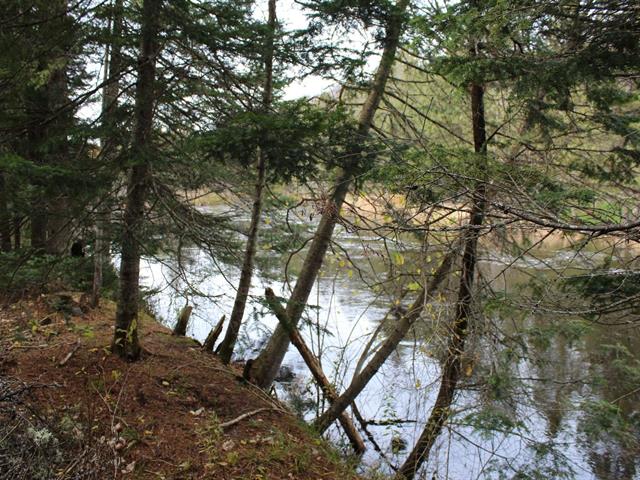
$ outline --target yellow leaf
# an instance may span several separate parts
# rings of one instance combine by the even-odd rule
[[[394,255],[394,260],[397,266],[402,266],[405,262],[404,256],[401,253],[397,252]]]
[[[469,377],[472,375],[473,371],[473,366],[470,362],[466,367],[465,370],[465,374],[468,378]]]

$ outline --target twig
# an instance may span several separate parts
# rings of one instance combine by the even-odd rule
[[[79,348],[82,344],[78,341],[68,354],[61,360],[58,364],[59,367],[63,367],[70,359],[75,353]]]
[[[366,425],[377,426],[391,426],[396,425],[413,423],[417,423],[417,420],[405,419],[390,419],[388,420],[366,420],[364,421]]]
[[[86,447],[81,454],[81,455],[76,458],[64,471],[61,475],[60,478],[62,479],[66,478],[69,473],[78,465],[85,455],[87,451]]]
[[[267,407],[263,407],[246,413],[239,416],[232,420],[220,424],[220,428],[224,429],[232,426],[242,421],[247,418],[248,418],[265,411],[276,411],[276,408]]]
[[[0,444],[4,444],[4,441],[21,425],[18,423],[16,423],[6,434],[1,440],[0,438]]]

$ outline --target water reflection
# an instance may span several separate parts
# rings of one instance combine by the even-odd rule
[[[485,244],[479,275],[486,302],[478,317],[463,364],[465,380],[456,400],[456,414],[446,434],[439,438],[434,457],[426,468],[426,478],[541,478],[630,479],[638,478],[640,382],[640,336],[637,327],[611,327],[560,314],[540,313],[534,305],[566,305],[568,296],[559,286],[559,271],[564,277],[596,264],[611,253],[597,247],[577,254],[564,250],[552,252],[540,249],[521,258]],[[342,248],[329,255],[313,293],[301,330],[309,345],[322,356],[324,370],[340,388],[350,379],[362,352],[391,305],[399,307],[411,301],[411,288],[404,301],[400,287],[422,279],[439,258],[436,251],[427,257],[409,238],[393,246],[391,261],[375,237],[361,237],[341,230],[336,237]],[[456,275],[405,341],[357,400],[359,408],[388,457],[401,462],[405,443],[411,446],[421,431],[437,392],[442,354],[446,341],[445,323],[450,317]],[[180,255],[147,260],[143,269],[146,286],[154,291],[151,301],[160,317],[170,325],[185,302],[185,290],[194,309],[188,334],[202,341],[221,315],[230,313],[239,272],[234,266],[212,260],[208,254],[195,248],[183,248]],[[265,286],[271,286],[277,294],[288,297],[288,284],[278,279],[287,258],[272,250],[272,238],[266,235],[260,252],[260,274],[256,277],[239,342],[237,358],[255,357],[277,323],[261,301]],[[316,413],[321,398],[296,351],[290,350],[284,361],[298,376],[280,387],[277,392],[290,399],[297,410],[308,417]],[[365,456],[365,464],[386,469],[372,448]],[[301,262],[300,254],[287,264],[291,283]],[[488,308],[495,298],[519,299],[504,307]],[[382,340],[393,323],[377,332]],[[337,442],[341,433],[333,431]]]

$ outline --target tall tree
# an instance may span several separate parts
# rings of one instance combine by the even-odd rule
[[[30,83],[26,93],[26,119],[27,117],[25,155],[33,164],[44,168],[59,166],[66,162],[69,152],[69,148],[67,136],[70,128],[73,112],[69,107],[68,72],[72,45],[71,20],[67,0],[56,0],[48,3],[40,2],[34,6],[36,21],[41,22],[40,28],[34,28],[40,47],[37,70],[43,80]],[[65,247],[68,230],[65,202],[65,191],[39,174],[33,185],[35,194],[31,201],[31,248],[42,252],[57,253]],[[48,35],[54,35],[47,40],[52,42],[52,48],[44,48]]]
[[[241,325],[250,288],[252,279],[263,199],[263,191],[265,187],[267,164],[267,153],[264,148],[258,147],[257,158],[257,176],[249,230],[241,272],[233,308],[225,336],[218,349],[218,354],[224,363],[229,363],[231,359]],[[273,95],[273,77],[274,43],[277,24],[276,11],[276,0],[268,0],[268,16],[266,41],[264,47],[264,80],[261,109],[263,114],[267,114],[271,106]]]
[[[386,21],[383,52],[364,104],[359,114],[356,135],[346,154],[347,162],[339,171],[330,197],[324,206],[321,219],[307,253],[300,273],[286,307],[286,313],[291,323],[295,326],[299,323],[307,303],[308,298],[315,282],[329,244],[345,198],[352,185],[359,166],[358,161],[362,156],[375,114],[382,99],[387,81],[391,73],[405,22],[405,13],[409,0],[398,0],[397,4],[389,9]],[[278,325],[265,348],[252,364],[250,375],[252,381],[263,388],[268,388],[276,376],[290,343],[288,332],[282,325]]]
[[[398,472],[398,478],[412,479],[424,461],[428,459],[430,451],[443,426],[450,415],[451,407],[461,373],[461,362],[467,336],[470,329],[469,322],[472,317],[473,286],[477,262],[478,241],[485,216],[486,202],[486,186],[484,178],[480,178],[472,196],[472,207],[469,217],[468,229],[465,234],[462,264],[455,314],[449,333],[449,341],[446,356],[442,370],[440,388],[427,423],[414,448]],[[487,141],[484,100],[484,86],[473,82],[470,87],[472,128],[475,152],[479,166],[478,171],[486,170]]]
[[[153,153],[153,143],[152,138],[156,75],[156,60],[159,53],[159,18],[163,0],[144,0],[142,5],[141,28],[141,42],[136,89],[135,127],[130,156],[132,164],[129,175],[123,225],[120,272],[120,285],[112,351],[121,357],[130,360],[137,360],[141,352],[138,335],[138,314],[139,308],[140,238],[145,212],[145,204],[150,178],[150,164]]]
[[[100,156],[103,162],[109,165],[117,153],[118,143],[116,134],[116,118],[121,72],[123,61],[120,40],[123,30],[124,14],[122,0],[114,0],[109,17],[108,39],[105,50],[104,71],[104,85],[102,95],[102,125],[103,129]],[[94,272],[91,303],[94,307],[98,306],[100,297],[100,290],[103,284],[103,269],[108,261],[110,239],[106,236],[110,213],[108,201],[111,185],[107,185],[106,191],[99,200],[96,208],[94,258]]]

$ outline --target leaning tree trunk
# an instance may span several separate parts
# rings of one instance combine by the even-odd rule
[[[102,108],[102,123],[104,132],[101,141],[101,157],[107,165],[113,159],[118,142],[114,140],[114,136],[116,124],[115,117],[117,106],[117,100],[120,88],[120,83],[119,79],[122,62],[121,48],[119,44],[119,38],[122,33],[123,14],[122,9],[122,0],[115,0],[111,17],[111,43],[107,45],[105,54],[104,77],[106,83],[103,89]],[[107,191],[96,208],[94,255],[94,271],[92,289],[91,304],[94,308],[99,305],[100,293],[103,283],[103,273],[104,265],[108,262],[109,244],[107,234],[110,212],[107,199],[111,192]]]
[[[190,318],[193,308],[193,307],[189,305],[185,305],[178,315],[177,321],[173,331],[173,335],[178,336],[186,336],[187,329]]]
[[[218,322],[215,327],[213,327],[207,336],[202,346],[203,351],[212,353],[214,349],[215,344],[222,331],[223,326],[225,321],[225,315],[223,315]]]
[[[132,150],[132,155],[135,163],[131,170],[128,184],[123,226],[120,274],[120,287],[112,351],[121,357],[130,360],[137,360],[141,354],[138,336],[139,284],[140,254],[139,236],[144,219],[144,208],[149,179],[149,161],[153,120],[153,116],[156,57],[159,49],[157,37],[159,28],[158,19],[162,0],[144,0],[143,5],[141,55],[139,61],[135,111],[136,121]]]
[[[316,430],[322,433],[329,427],[348,406],[352,403],[395,350],[414,324],[420,317],[425,305],[432,299],[442,283],[448,276],[457,252],[457,247],[455,244],[451,251],[446,254],[437,270],[428,285],[424,287],[418,297],[409,308],[406,313],[396,324],[386,339],[378,349],[371,359],[358,375],[354,377],[348,387],[314,423]]]
[[[265,187],[267,155],[263,148],[258,148],[257,178],[250,225],[242,268],[233,308],[225,336],[218,349],[218,353],[222,361],[226,364],[230,362],[240,329],[251,285],[256,249],[263,199],[263,191]],[[274,40],[276,28],[276,0],[269,0],[268,7],[268,32],[264,58],[265,76],[263,89],[262,110],[266,114],[271,106],[273,94],[273,72]]]
[[[397,473],[397,479],[413,479],[420,466],[429,458],[430,451],[449,416],[461,369],[461,360],[468,332],[471,312],[474,277],[477,261],[477,245],[481,227],[484,221],[486,205],[486,189],[484,181],[481,177],[472,197],[473,205],[466,234],[459,289],[455,315],[450,333],[447,355],[443,367],[440,388],[429,418],[421,435],[412,451]],[[479,171],[484,170],[486,162],[487,142],[485,123],[484,102],[484,89],[482,85],[471,84],[471,98],[474,150],[479,156]]]
[[[360,157],[374,117],[384,92],[387,81],[392,69],[403,26],[404,13],[409,0],[398,0],[395,11],[390,19],[386,29],[386,35],[383,52],[367,98],[359,115],[357,137],[348,152],[349,163],[340,172],[332,194],[324,207],[321,219],[304,261],[301,271],[286,307],[286,313],[293,326],[297,326],[305,308],[308,298],[320,269],[343,203],[353,181],[357,165],[357,161]],[[252,364],[249,379],[262,388],[267,388],[272,384],[290,343],[288,332],[279,324],[270,339],[266,347]]]
[[[265,292],[265,297],[269,306],[279,321],[288,332],[291,341],[300,353],[312,374],[316,382],[321,388],[325,396],[332,402],[338,397],[333,386],[322,370],[321,365],[304,341],[297,328],[291,324],[284,309],[271,289],[267,288]],[[338,418],[353,448],[356,455],[362,455],[366,449],[365,444],[350,418],[343,411]]]

